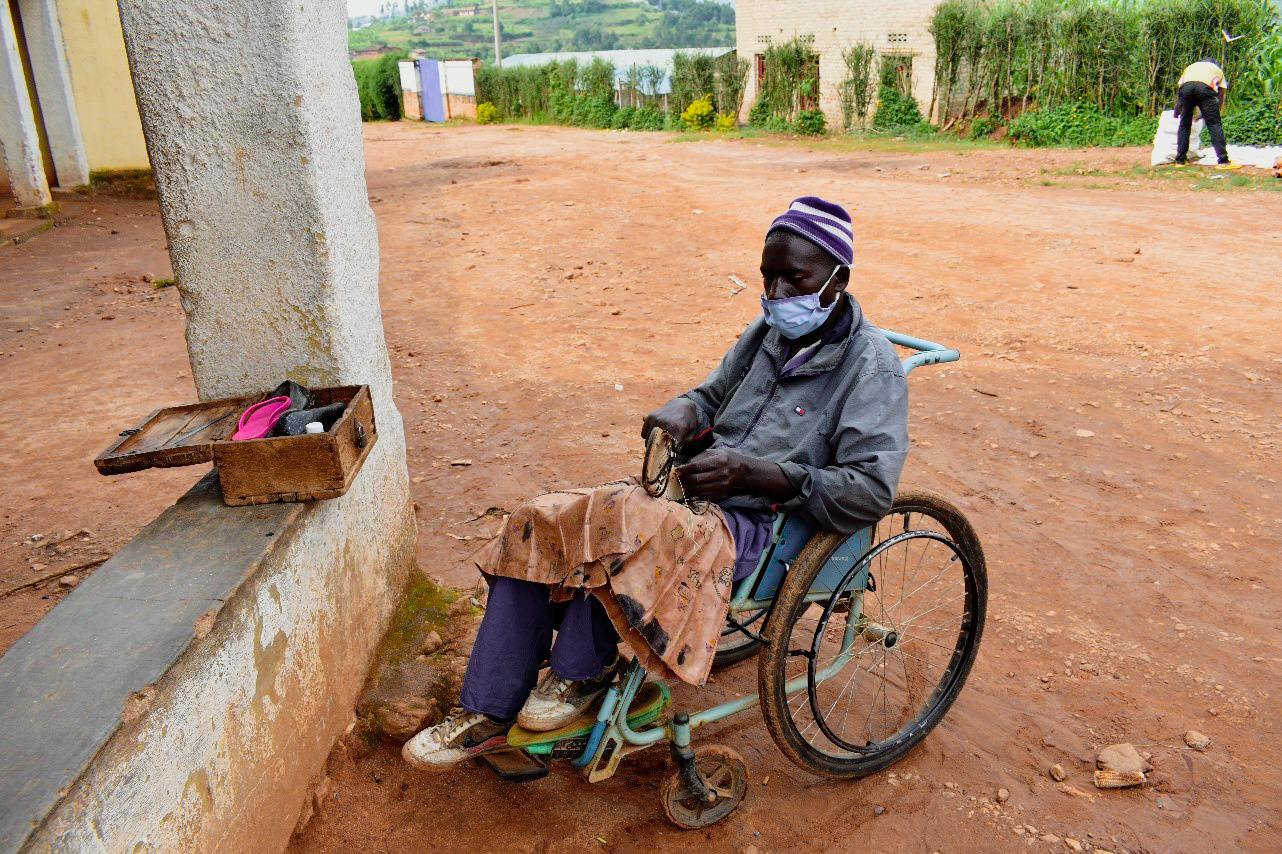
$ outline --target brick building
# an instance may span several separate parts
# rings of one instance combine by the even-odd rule
[[[934,40],[926,28],[938,0],[736,0],[736,38],[738,55],[751,61],[741,119],[756,100],[763,65],[763,53],[769,45],[788,41],[797,36],[813,36],[813,49],[819,60],[819,108],[823,110],[830,126],[839,126],[841,117],[837,88],[846,75],[841,51],[854,43],[865,42],[873,45],[881,55],[893,54],[911,57],[912,91],[925,113],[930,107],[933,84],[935,57]]]

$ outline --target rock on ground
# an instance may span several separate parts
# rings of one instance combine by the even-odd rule
[[[1211,743],[1211,739],[1207,736],[1195,730],[1190,730],[1184,734],[1183,738],[1186,744],[1191,748],[1201,751],[1207,749]]]

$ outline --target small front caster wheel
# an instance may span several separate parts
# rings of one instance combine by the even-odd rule
[[[746,793],[748,776],[745,761],[734,751],[722,745],[709,745],[695,751],[695,765],[711,796],[711,800],[705,800],[689,790],[683,780],[679,769],[674,769],[666,778],[661,788],[665,813],[672,822],[683,829],[696,829],[710,826],[729,816],[743,800]]]

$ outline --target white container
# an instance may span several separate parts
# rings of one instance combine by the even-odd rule
[[[305,425],[305,432],[308,434],[320,434],[325,432],[324,425],[318,421],[314,421]]]

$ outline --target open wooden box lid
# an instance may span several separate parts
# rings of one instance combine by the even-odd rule
[[[213,461],[213,442],[228,440],[235,431],[240,413],[264,396],[248,395],[154,410],[136,426],[121,432],[120,438],[94,460],[95,467],[104,475],[122,474],[154,467],[173,467],[193,465]]]
[[[103,475],[115,475],[155,467],[175,467],[211,462],[218,468],[225,502],[234,505],[326,499],[341,496],[347,491],[378,436],[368,385],[312,389],[314,406],[323,406],[340,402],[346,405],[342,416],[324,433],[235,441],[230,440],[242,412],[265,395],[249,395],[155,410],[137,426],[122,432],[119,439],[95,459],[95,465]]]

